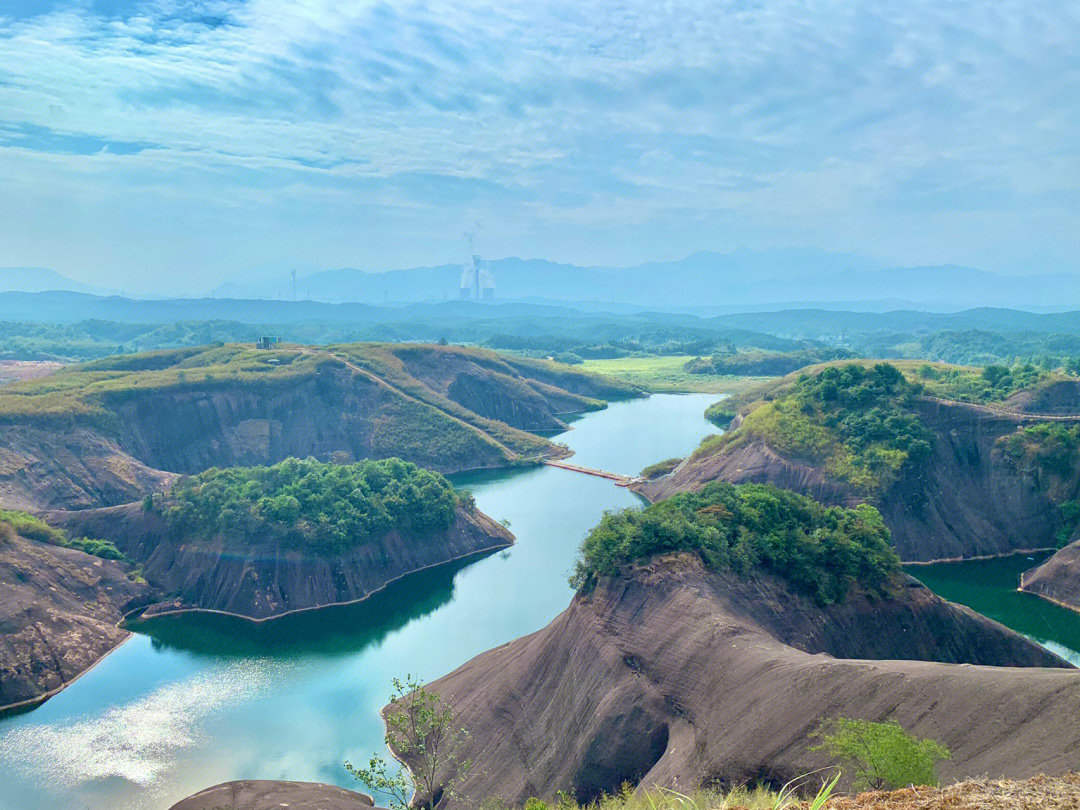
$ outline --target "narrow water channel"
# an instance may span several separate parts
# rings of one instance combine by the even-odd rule
[[[1056,605],[1041,598],[1018,590],[1020,575],[1025,571],[1043,562],[1050,556],[1049,552],[1034,554],[1021,554],[995,559],[907,567],[908,572],[944,598],[967,606],[1031,638],[1076,665],[1080,667],[1080,613]]]
[[[607,481],[551,467],[462,476],[456,482],[473,490],[479,507],[494,518],[509,520],[518,543],[511,549],[484,559],[415,575],[362,604],[294,616],[259,625],[212,615],[167,617],[141,626],[134,637],[59,695],[29,713],[0,719],[0,809],[9,810],[163,810],[182,797],[217,782],[243,778],[312,780],[354,786],[341,764],[348,759],[359,762],[382,750],[383,730],[377,712],[388,696],[391,678],[411,673],[428,680],[440,676],[485,650],[543,627],[568,604],[572,593],[566,581],[580,541],[606,510],[638,504],[639,498]],[[557,438],[575,450],[574,463],[631,475],[652,462],[689,452],[713,428],[702,416],[715,395],[655,395],[647,399],[617,403],[575,421],[573,430]]]

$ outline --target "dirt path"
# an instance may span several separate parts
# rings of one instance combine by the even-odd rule
[[[919,397],[924,401],[953,406],[960,406],[998,416],[1004,416],[1027,421],[1053,421],[1080,422],[1080,414],[1063,415],[1059,414],[1039,414],[1016,411],[995,405],[981,404],[929,396]]]

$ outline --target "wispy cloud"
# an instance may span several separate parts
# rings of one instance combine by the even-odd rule
[[[1066,267],[1080,255],[1080,214],[1074,205],[1080,184],[1080,8],[1053,0],[954,3],[775,0],[531,2],[386,3],[369,0],[6,0],[0,7],[0,235],[15,264],[50,264],[69,271],[116,270],[114,281],[137,277],[146,264],[188,268],[194,285],[230,270],[266,263],[378,266],[449,259],[465,222],[482,221],[481,249],[547,255],[556,259],[615,262],[675,255],[706,247],[802,243],[874,253],[895,260],[1023,263],[1037,242],[1039,255]],[[80,236],[78,253],[34,236],[50,228]]]

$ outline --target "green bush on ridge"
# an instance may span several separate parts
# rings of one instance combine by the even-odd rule
[[[644,561],[656,555],[674,552],[696,553],[710,570],[746,574],[757,568],[782,578],[795,590],[822,604],[843,602],[854,586],[881,597],[889,594],[900,564],[878,510],[864,504],[854,508],[826,507],[810,498],[765,485],[712,482],[699,492],[679,494],[641,510],[633,509],[607,513],[582,543],[580,556],[570,581],[574,588],[587,589],[598,576],[615,575],[625,564]]]
[[[96,557],[130,563],[132,561],[111,542],[106,540],[82,537],[72,538],[66,530],[51,526],[44,521],[24,512],[13,510],[0,510],[0,528],[7,532],[12,532],[27,539],[67,548],[74,548]]]
[[[820,464],[830,476],[849,484],[863,496],[882,492],[905,471],[917,468],[931,456],[933,435],[911,410],[915,397],[922,393],[921,385],[908,381],[896,367],[883,362],[870,366],[855,364],[828,367],[815,374],[804,374],[774,400],[763,403],[746,414],[739,428],[723,435],[707,438],[695,453],[696,457],[727,447],[737,447],[755,438],[766,442],[782,454]]]

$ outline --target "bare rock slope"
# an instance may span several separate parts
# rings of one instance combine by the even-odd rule
[[[944,780],[987,773],[1021,778],[1042,772],[1060,774],[1075,766],[1080,744],[1080,672],[1009,630],[966,609],[945,602],[914,582],[896,599],[875,603],[855,597],[843,605],[819,609],[770,579],[745,581],[704,571],[696,561],[685,556],[656,561],[619,579],[603,580],[591,595],[577,595],[569,608],[543,630],[485,653],[431,685],[450,700],[462,725],[471,731],[466,753],[477,765],[464,786],[465,795],[521,803],[529,796],[551,797],[559,790],[573,791],[584,800],[625,782],[688,786],[705,781],[781,783],[827,764],[807,736],[822,720],[839,715],[877,720],[893,718],[917,735],[937,738],[953,751],[953,759],[940,767]]]
[[[1080,541],[1076,541],[1057,552],[1042,564],[1024,573],[1021,578],[1020,590],[1035,594],[1070,609],[1080,611]]]
[[[125,611],[147,600],[149,588],[128,578],[129,568],[118,562],[99,559],[78,550],[59,547],[25,538],[0,526],[0,709],[40,701],[67,685],[129,636],[117,626]]]
[[[185,610],[208,610],[225,612],[255,620],[269,619],[295,611],[359,601],[405,575],[429,567],[511,546],[515,538],[508,530],[478,510],[459,506],[453,523],[447,531],[416,539],[393,532],[377,541],[361,545],[341,555],[329,557],[257,541],[240,548],[229,545],[224,538],[177,537],[170,533],[159,514],[144,512],[139,503],[115,507],[48,514],[48,521],[77,535],[106,536],[127,554],[141,564],[145,578],[169,599],[146,610],[145,616]]]

